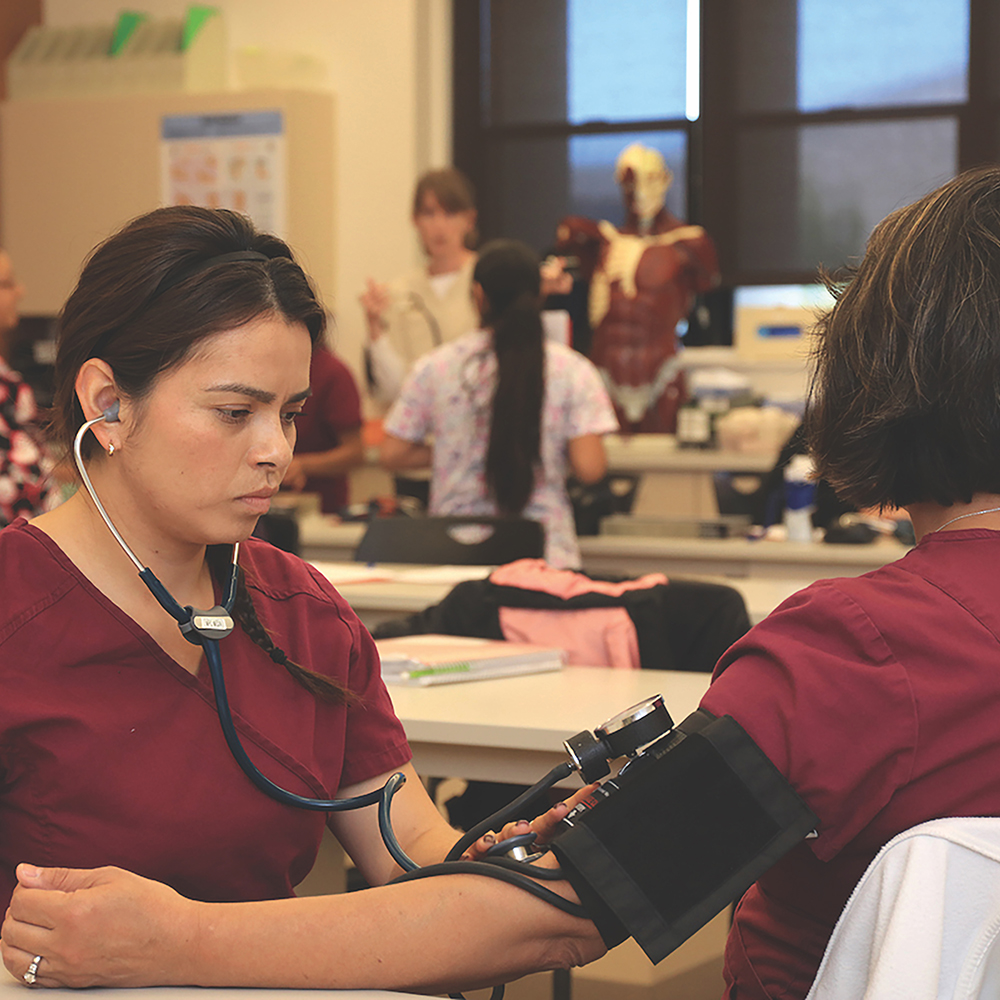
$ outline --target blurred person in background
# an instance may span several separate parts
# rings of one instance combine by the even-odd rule
[[[19,516],[31,517],[53,506],[59,497],[49,480],[54,464],[46,447],[34,394],[31,388],[10,365],[14,332],[20,320],[18,307],[25,290],[15,275],[11,259],[7,252],[0,248],[0,527],[5,526]]]
[[[361,433],[363,423],[359,393],[353,375],[341,359],[323,343],[318,343],[313,351],[310,368],[310,395],[296,419],[297,438],[294,455],[282,482],[282,489],[297,492],[319,493],[322,513],[337,513],[349,503],[348,472],[364,463],[364,454]]]
[[[370,396],[386,411],[395,401],[411,368],[420,357],[478,328],[479,314],[472,293],[473,270],[477,262],[477,214],[473,184],[459,171],[450,167],[425,172],[418,180],[413,196],[412,218],[427,264],[402,275],[386,286],[370,279],[360,301],[365,313],[367,332],[365,355],[366,378]],[[396,494],[415,497],[426,508],[429,503],[429,486],[425,475],[414,469],[395,477]],[[540,265],[543,295],[567,292],[573,283],[559,259]]]
[[[607,471],[603,435],[617,430],[617,420],[597,370],[584,356],[545,337],[540,312],[542,282],[538,257],[524,243],[498,239],[485,246],[473,272],[473,290],[482,316],[465,336],[432,352],[416,364],[386,422],[381,461],[391,471],[432,468],[430,507],[431,514],[520,516],[543,523],[546,535],[546,561],[558,568],[579,568],[580,556],[566,484],[568,472],[584,483],[598,482]]]
[[[472,274],[476,261],[476,210],[472,183],[454,167],[425,172],[418,180],[413,196],[412,219],[427,263],[395,279],[391,284],[380,284],[370,278],[360,299],[367,323],[366,363],[369,392],[377,402],[387,407],[396,399],[410,366],[421,356],[475,328],[479,319],[471,293]]]

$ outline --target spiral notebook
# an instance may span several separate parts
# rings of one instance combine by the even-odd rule
[[[381,659],[383,680],[388,684],[405,684],[413,686],[424,686],[559,670],[565,665],[566,655],[564,649],[497,640],[430,634],[379,640],[376,644]]]

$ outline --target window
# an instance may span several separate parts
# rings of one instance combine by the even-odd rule
[[[628,143],[638,140],[660,150],[675,173],[667,208],[682,219],[703,224],[717,244],[725,286],[813,283],[820,267],[834,269],[860,254],[873,225],[895,208],[912,201],[966,167],[1000,158],[1000,4],[985,0],[600,0],[455,0],[455,161],[478,185],[483,234],[517,236],[543,251],[551,244],[558,219],[568,214],[621,221],[621,199],[613,178],[614,159]]]
[[[955,174],[960,168],[960,120],[969,99],[970,0],[923,0],[918,5],[902,0],[756,0],[752,3],[718,4],[735,15],[733,36],[705,43],[731,46],[729,91],[719,90],[703,125],[709,131],[728,121],[733,165],[723,174],[736,191],[732,224],[724,225],[728,268],[745,280],[814,273],[820,264],[832,269],[861,254],[872,227],[890,211],[915,199]]]
[[[553,242],[557,221],[566,214],[618,218],[621,198],[613,177],[615,160],[626,144],[638,140],[661,151],[675,176],[666,207],[683,218],[687,213],[687,178],[690,123],[685,119],[687,66],[687,0],[545,0],[493,0],[477,4],[458,0],[455,4],[456,38],[456,164],[471,175],[478,189],[483,234],[517,236],[541,250]]]

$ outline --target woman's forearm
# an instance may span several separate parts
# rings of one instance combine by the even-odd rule
[[[387,434],[380,446],[380,465],[389,471],[404,471],[429,467],[432,463],[433,457],[433,447],[424,443],[407,441]]]
[[[355,432],[349,440],[332,449],[322,452],[303,453],[296,455],[294,461],[299,459],[299,464],[306,477],[329,477],[344,474],[364,464],[364,450],[359,432]]]
[[[596,434],[588,434],[570,440],[568,444],[568,453],[571,471],[582,483],[594,483],[599,481],[605,474],[607,470],[607,461],[603,438]]]
[[[205,986],[238,986],[407,989],[434,992],[490,985],[536,971],[583,964],[605,951],[592,923],[567,915],[515,887],[485,878],[467,875],[449,875],[339,896],[229,905],[203,904],[189,981]]]
[[[181,985],[316,988],[374,988],[437,991],[467,988],[513,979],[528,972],[581,964],[604,954],[604,946],[591,922],[569,915],[518,888],[483,876],[448,875],[339,895],[244,903],[202,903],[185,899],[163,885],[114,868],[83,871],[44,869],[35,875],[24,871],[3,927],[2,947],[5,964],[19,977],[33,954],[42,955],[41,985],[118,986]],[[548,883],[566,894],[566,883]]]

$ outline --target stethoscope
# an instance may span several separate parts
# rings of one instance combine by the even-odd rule
[[[87,431],[100,421],[111,423],[119,421],[119,405],[117,401],[97,417],[82,424],[75,437],[73,449],[75,462],[87,493],[118,544],[138,570],[139,577],[163,609],[175,619],[185,640],[202,647],[210,670],[218,716],[227,745],[243,772],[260,790],[281,803],[310,810],[328,812],[351,810],[377,804],[379,829],[387,850],[403,871],[393,882],[453,873],[480,874],[511,883],[574,916],[588,917],[583,907],[542,886],[538,880],[561,880],[566,876],[557,868],[538,868],[530,863],[540,855],[530,853],[535,837],[534,833],[508,838],[493,845],[483,861],[463,860],[462,854],[486,832],[500,827],[515,816],[527,815],[529,810],[548,790],[580,768],[578,764],[563,763],[553,768],[543,779],[504,808],[465,833],[449,851],[444,862],[421,867],[404,853],[393,832],[390,820],[391,800],[407,779],[402,773],[393,774],[381,789],[350,798],[322,799],[300,796],[272,782],[250,760],[235,729],[225,687],[219,643],[235,629],[232,614],[239,578],[238,547],[235,543],[222,603],[206,611],[180,605],[151,571],[140,562],[116,528],[95,491],[82,459],[81,442]],[[495,987],[492,1000],[502,997],[503,987]]]
[[[443,343],[440,325],[423,298],[418,292],[414,291],[407,292],[407,300],[412,307],[423,317],[427,324],[430,332],[434,347],[439,347]]]
[[[99,416],[84,423],[75,436],[73,450],[75,463],[85,489],[114,538],[137,569],[139,577],[163,609],[175,619],[184,638],[203,649],[212,680],[215,702],[223,734],[231,753],[248,778],[261,790],[280,803],[304,809],[326,812],[346,811],[377,804],[380,831],[389,852],[404,871],[412,871],[420,867],[404,853],[392,831],[389,812],[392,799],[407,779],[402,773],[393,774],[382,788],[359,796],[337,799],[319,799],[300,795],[279,786],[260,771],[247,754],[236,731],[226,692],[219,642],[234,630],[233,612],[240,572],[238,563],[239,543],[234,545],[222,603],[206,611],[180,605],[150,569],[142,564],[115,526],[98,496],[83,462],[81,447],[83,437],[90,428],[102,421],[111,423],[119,421],[119,402],[116,402]]]

